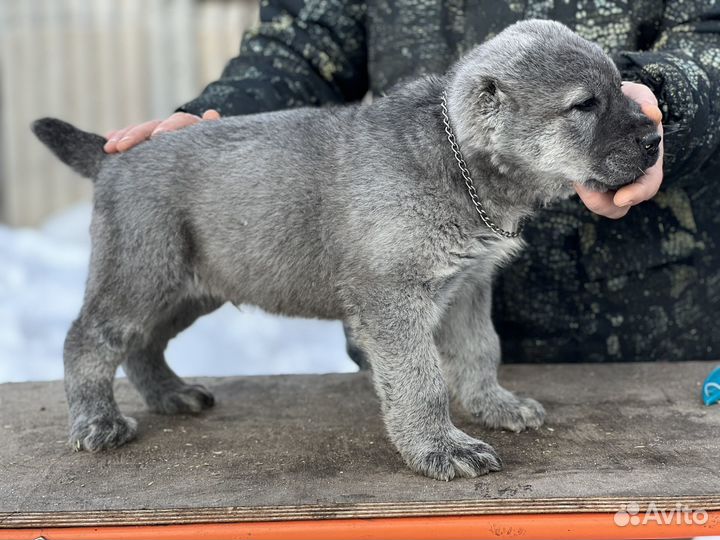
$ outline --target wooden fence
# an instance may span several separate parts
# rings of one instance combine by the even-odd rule
[[[179,105],[195,96],[209,82],[219,75],[225,62],[237,54],[242,31],[257,20],[257,4],[248,0],[0,0],[0,221],[14,225],[35,225],[52,213],[75,202],[90,198],[91,186],[74,175],[49,154],[31,134],[29,125],[33,119],[47,115],[61,117],[85,129],[102,133],[128,124],[167,115]]]

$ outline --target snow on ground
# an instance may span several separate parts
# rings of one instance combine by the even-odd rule
[[[16,229],[0,226],[0,382],[57,379],[62,378],[62,344],[69,325],[77,315],[81,304],[89,255],[89,239],[90,205],[81,205],[51,219],[39,229]],[[341,323],[335,322],[281,318],[268,315],[255,308],[245,307],[240,310],[228,304],[219,310],[202,318],[170,343],[167,353],[169,364],[181,375],[205,375],[209,376],[254,374],[346,372],[355,370],[355,364],[347,357]]]

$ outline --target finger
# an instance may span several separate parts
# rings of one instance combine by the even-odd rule
[[[154,129],[160,124],[161,120],[151,120],[131,128],[121,136],[117,143],[117,149],[120,153],[126,151],[149,138]]]
[[[163,132],[174,131],[194,124],[202,120],[198,116],[187,113],[175,113],[168,118],[160,123],[154,130],[151,135],[151,137]]]
[[[614,204],[620,207],[626,207],[635,205],[648,200],[655,196],[659,190],[663,179],[662,167],[656,165],[647,171],[647,174],[639,178],[633,183],[623,187],[616,192],[613,200]]]
[[[113,132],[106,143],[103,148],[105,152],[110,153],[115,153],[118,151],[117,146],[117,142],[123,137],[126,132],[130,130],[134,126],[130,126]]]
[[[629,82],[623,82],[622,89],[623,93],[641,106],[641,111],[647,116],[656,124],[660,124],[662,120],[662,113],[659,108],[657,98],[649,87],[642,84]]]
[[[645,103],[651,104],[657,106],[658,104],[657,98],[649,87],[640,83],[628,82],[622,82],[621,89],[624,94],[640,104]]]
[[[619,207],[613,203],[613,194],[609,192],[605,193],[601,193],[590,190],[579,184],[575,184],[576,191],[587,208],[594,213],[612,219],[619,219],[628,213],[630,207]]]
[[[655,102],[655,104],[646,102],[641,102],[641,112],[653,121],[653,123],[657,125],[661,125],[663,116],[661,111]]]
[[[220,119],[221,116],[220,116],[219,112],[213,109],[209,109],[203,113],[202,118],[204,120],[215,120]]]

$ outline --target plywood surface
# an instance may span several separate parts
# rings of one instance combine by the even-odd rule
[[[542,429],[518,434],[494,431],[475,426],[460,410],[453,413],[458,426],[493,445],[503,458],[506,470],[480,478],[438,482],[410,473],[384,435],[377,402],[366,374],[221,378],[201,380],[214,392],[219,403],[212,411],[197,417],[165,417],[146,412],[138,396],[124,379],[116,384],[120,408],[140,421],[139,439],[119,450],[99,454],[73,453],[66,444],[66,409],[61,382],[0,385],[0,527],[63,526],[89,524],[145,524],[387,516],[616,511],[624,501],[672,507],[678,502],[707,510],[720,509],[720,407],[703,407],[700,398],[700,385],[713,363],[678,363],[578,365],[503,365],[500,378],[507,387],[540,400],[548,410],[548,421]]]

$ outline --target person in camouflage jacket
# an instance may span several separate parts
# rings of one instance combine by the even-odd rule
[[[575,197],[538,212],[525,227],[526,250],[497,276],[494,291],[494,318],[507,362],[688,360],[720,358],[720,2],[693,0],[642,0],[630,3],[618,0],[516,0],[467,2],[458,0],[262,0],[260,25],[245,34],[239,56],[229,62],[220,79],[208,85],[200,96],[178,109],[197,115],[213,108],[223,115],[247,114],[293,107],[338,104],[362,99],[366,94],[381,95],[399,82],[425,73],[444,73],[460,55],[520,19],[539,18],[559,20],[612,55],[625,80],[646,84],[658,98],[665,126],[665,180],[656,197],[635,207],[622,219],[610,220],[589,212]],[[351,349],[352,358],[362,364],[362,352]]]

